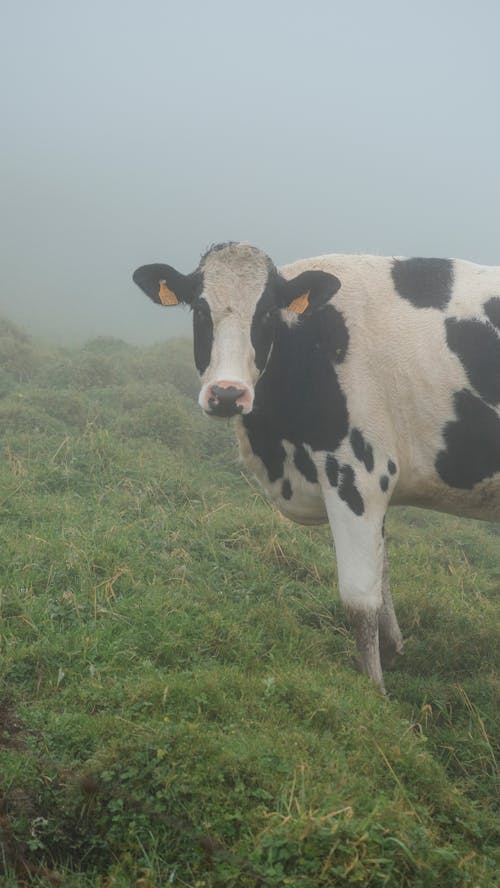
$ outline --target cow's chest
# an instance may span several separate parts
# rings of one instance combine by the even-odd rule
[[[327,517],[318,477],[318,470],[327,453],[334,453],[349,431],[346,398],[339,384],[335,368],[345,357],[348,341],[347,329],[340,313],[330,305],[293,327],[281,326],[266,370],[256,385],[253,410],[238,421],[240,454],[281,512],[291,519],[304,524],[324,523]]]
[[[303,444],[294,444],[286,439],[269,435],[269,431],[263,428],[259,447],[255,447],[255,433],[251,437],[241,421],[238,425],[238,438],[241,456],[244,462],[251,470],[281,513],[295,522],[303,524],[319,524],[328,521],[320,486],[318,482],[317,455],[313,455],[309,447]]]

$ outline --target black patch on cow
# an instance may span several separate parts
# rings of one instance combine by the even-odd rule
[[[389,477],[386,475],[382,475],[379,480],[381,490],[385,493],[388,489],[389,485]]]
[[[318,340],[316,348],[322,351],[323,354],[335,364],[339,364],[343,362],[346,356],[348,348],[349,340],[348,330],[342,315],[337,309],[329,305],[316,315],[319,321]]]
[[[352,450],[359,461],[364,463],[366,469],[369,472],[373,471],[374,465],[374,459],[372,446],[366,442],[362,433],[354,427],[351,432],[350,439]]]
[[[293,493],[290,481],[288,479],[284,479],[282,486],[282,495],[284,499],[289,500],[292,498]]]
[[[171,266],[159,263],[155,263],[142,266],[135,270],[133,277],[134,282],[157,304],[162,304],[159,293],[161,281],[165,282],[180,303],[192,305],[202,291],[203,277],[199,269],[187,275],[181,273]]]
[[[286,456],[286,452],[278,435],[274,433],[266,433],[266,428],[256,418],[255,409],[250,414],[243,416],[243,422],[247,432],[252,450],[262,461],[265,465],[270,482],[274,482],[282,478],[284,471],[284,467]]]
[[[290,327],[278,317],[274,342],[266,368],[256,385],[253,411],[242,417],[252,450],[264,463],[271,481],[282,476],[285,452],[281,442],[285,439],[298,447],[302,444],[308,444],[313,451],[335,451],[348,432],[348,415],[345,395],[340,387],[334,367],[334,356],[344,358],[348,348],[349,335],[342,314],[332,306],[328,305],[308,317],[302,318]]]
[[[484,310],[490,322],[496,327],[500,330],[500,296],[493,296],[486,302],[484,306]]]
[[[500,338],[491,325],[477,320],[462,320],[452,317],[445,321],[448,346],[459,358],[470,382],[485,401],[496,406],[500,401]]]
[[[211,312],[207,301],[203,298],[198,298],[193,308],[194,357],[196,366],[201,376],[210,364],[213,341],[213,324]]]
[[[454,400],[456,419],[449,422],[444,426],[443,433],[446,448],[438,453],[435,465],[438,473],[444,482],[453,487],[463,489],[471,489],[478,483],[500,471],[500,420],[495,411],[467,389],[455,393]]]
[[[397,468],[396,464],[391,460],[389,460],[387,464],[387,468],[390,475],[392,475],[396,474]]]
[[[334,456],[329,453],[326,458],[326,472],[329,482],[332,487],[337,487],[338,483],[339,475],[339,466],[338,462]]]
[[[395,287],[399,295],[411,302],[417,308],[426,308],[445,309],[451,297],[454,278],[453,262],[447,259],[431,258],[412,258],[403,260],[397,259],[393,261],[392,270],[392,275]]]
[[[277,326],[279,321],[279,310],[276,305],[275,290],[277,277],[275,273],[270,273],[266,286],[256,306],[251,326],[250,335],[255,354],[255,365],[261,373],[265,368],[276,333]]]
[[[346,464],[340,469],[340,482],[338,490],[340,498],[345,502],[354,514],[361,516],[364,512],[364,502],[355,484],[355,476],[354,471],[350,465]]]
[[[304,316],[308,316],[326,304],[335,294],[341,286],[339,279],[333,274],[320,270],[309,269],[301,273],[294,278],[288,279],[278,276],[276,283],[276,292],[279,306],[287,307],[296,299],[307,293],[307,306],[304,312]]]
[[[386,521],[386,517],[385,514],[382,523],[382,527],[381,532],[383,540],[385,537],[385,529]]]
[[[311,483],[317,483],[318,477],[316,467],[309,455],[303,446],[301,444],[295,448],[294,458],[294,462],[297,469],[305,478],[305,479]]]

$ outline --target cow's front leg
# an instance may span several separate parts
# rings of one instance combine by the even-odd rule
[[[385,510],[376,504],[367,502],[360,494],[346,497],[345,488],[324,487],[323,494],[336,550],[340,596],[350,614],[353,631],[357,646],[361,669],[372,679],[381,692],[385,693],[379,646],[379,614],[383,605],[382,590],[384,555],[383,523]]]

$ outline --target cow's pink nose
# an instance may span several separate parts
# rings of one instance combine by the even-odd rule
[[[231,417],[238,414],[250,412],[253,400],[251,390],[243,384],[238,382],[224,381],[219,381],[209,386],[207,394],[207,411],[211,415],[219,417]]]

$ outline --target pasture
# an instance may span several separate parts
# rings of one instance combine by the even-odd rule
[[[93,888],[223,888],[316,888],[320,886],[492,886],[498,883],[495,739],[498,735],[500,527],[414,510],[392,510],[387,527],[395,605],[406,642],[405,656],[386,676],[387,700],[350,666],[355,648],[338,597],[329,530],[299,528],[279,516],[240,468],[231,424],[203,419],[194,399],[198,391],[189,342],[179,341],[141,349],[110,339],[94,340],[82,348],[62,349],[36,342],[6,320],[0,324],[0,421],[2,432],[0,471],[0,870],[5,888],[27,885]]]

